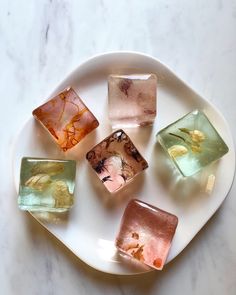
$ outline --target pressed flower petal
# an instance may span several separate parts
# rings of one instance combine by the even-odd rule
[[[55,162],[38,162],[32,167],[31,171],[32,175],[43,174],[56,175],[62,173],[64,169],[64,165],[63,163]]]
[[[50,176],[46,174],[38,174],[31,177],[25,182],[25,186],[38,190],[42,190],[46,188],[51,182]]]
[[[191,149],[193,153],[198,153],[202,152],[202,150],[200,146],[198,145],[191,145]]]
[[[197,142],[197,143],[201,142],[205,140],[205,136],[204,133],[198,130],[192,130],[194,131],[190,131],[189,133],[191,137],[192,141]]]
[[[72,206],[74,201],[73,194],[70,193],[67,184],[63,181],[60,180],[53,183],[53,190],[52,195],[55,200],[55,207],[67,206],[70,207]]]
[[[181,145],[174,145],[168,149],[168,153],[169,153],[171,157],[175,158],[176,157],[182,156],[188,153],[188,149],[185,146]]]

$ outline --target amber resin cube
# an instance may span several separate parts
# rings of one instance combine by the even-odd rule
[[[156,115],[156,102],[157,82],[157,78],[155,74],[134,74],[130,75],[110,75],[108,78],[108,94],[109,114],[109,118],[113,129],[114,128],[123,128],[140,126],[147,125],[151,125],[155,119]]]
[[[99,122],[72,88],[68,88],[47,102],[35,109],[33,112],[34,117],[48,130],[62,150],[65,151],[72,148],[78,143],[89,133],[99,125]]]
[[[156,269],[161,270],[163,267],[167,258],[168,253],[170,249],[172,240],[175,233],[178,222],[178,219],[175,215],[171,214],[139,200],[133,199],[128,204],[123,215],[121,223],[120,230],[116,239],[116,246],[121,252],[138,260],[142,263]]]
[[[98,176],[109,192],[114,192],[118,190],[132,180],[135,176],[148,167],[147,163],[136,148],[126,133],[122,130],[117,130],[110,135],[88,152],[86,156],[87,159]]]

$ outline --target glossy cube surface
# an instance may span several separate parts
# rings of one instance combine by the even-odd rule
[[[68,88],[50,100],[34,110],[33,113],[34,117],[48,130],[54,139],[63,151],[67,151],[73,147],[78,143],[89,133],[99,125],[98,121],[95,117],[72,88]]]
[[[34,211],[64,212],[71,208],[74,202],[74,189],[75,185],[76,163],[72,160],[57,160],[38,158],[23,158],[21,163],[20,180],[18,202],[19,208],[23,210]]]
[[[178,218],[174,215],[157,208],[144,202],[134,199],[133,198],[128,204],[123,215],[121,223],[120,230],[116,239],[116,246],[121,252],[126,254],[153,268],[160,270],[162,269],[165,263],[178,222]]]
[[[189,176],[196,173],[206,166],[220,158],[228,152],[228,148],[224,141],[207,117],[201,110],[196,110],[190,113],[189,113],[175,122],[169,125],[158,133],[157,138],[161,145],[168,154],[175,165],[184,176]]]
[[[148,165],[144,158],[143,158],[126,133],[122,130],[117,130],[110,135],[88,152],[86,156],[87,159],[98,176],[109,192],[115,192],[121,188],[129,182],[138,174],[148,167]]]
[[[110,75],[108,79],[108,91],[109,113],[109,118],[113,128],[118,128],[133,127],[152,124],[156,116],[156,103],[157,81],[157,77],[153,74],[137,74],[135,75]]]

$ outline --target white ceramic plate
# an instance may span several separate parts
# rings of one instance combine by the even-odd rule
[[[113,244],[118,230],[121,217],[128,202],[131,198],[135,197],[177,215],[179,219],[179,223],[168,258],[167,262],[176,257],[188,244],[219,207],[225,198],[231,186],[234,174],[235,164],[235,155],[232,137],[226,121],[214,106],[197,94],[159,61],[149,56],[132,52],[116,52],[96,56],[88,60],[81,65],[60,84],[50,96],[51,97],[68,86],[72,86],[100,121],[100,126],[77,146],[66,154],[62,153],[48,134],[33,118],[30,113],[28,121],[21,131],[16,142],[13,157],[14,177],[17,189],[19,181],[20,161],[23,156],[77,159],[76,191],[75,195],[76,201],[75,205],[68,215],[60,219],[56,215],[42,214],[44,215],[31,214],[36,218],[77,256],[83,261],[94,268],[104,272],[116,274],[135,274],[149,271],[118,256]],[[112,132],[108,121],[107,110],[107,76],[111,73],[133,73],[150,72],[157,74],[158,80],[158,114],[154,126],[126,130],[137,147],[149,163],[149,168],[123,190],[114,196],[109,195],[85,159],[86,152],[97,143]],[[183,179],[170,163],[155,140],[155,134],[163,127],[196,108],[202,109],[213,123],[229,147],[229,153],[219,161],[192,178]],[[216,175],[215,187],[210,195],[204,192],[207,178],[212,172]]]

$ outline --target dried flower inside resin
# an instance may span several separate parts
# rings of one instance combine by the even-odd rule
[[[204,167],[220,158],[228,152],[228,148],[227,146],[215,128],[204,113],[198,110],[195,110],[158,132],[158,140],[163,148],[167,151],[175,165],[184,176],[190,176],[199,171]]]
[[[117,130],[97,145],[91,150],[87,153],[86,157],[87,159],[98,176],[107,189],[111,192],[115,192],[121,188],[134,178],[135,176],[148,167],[148,165],[144,158],[143,158],[126,133],[122,130]]]
[[[198,130],[190,130],[186,128],[179,128],[179,131],[183,133],[187,134],[187,136],[183,136],[182,134],[168,133],[172,136],[174,136],[182,140],[187,145],[191,148],[192,152],[202,152],[201,145],[201,144],[205,139],[206,138],[203,132]]]
[[[33,111],[34,117],[48,130],[62,150],[65,151],[72,148],[78,143],[89,133],[99,125],[98,121],[95,117],[76,93],[72,88],[68,88],[50,100]]]
[[[188,153],[188,149],[185,146],[181,145],[174,145],[168,149],[168,154],[169,152],[170,156],[174,158],[182,156]]]
[[[114,75],[116,74],[108,76],[108,96],[109,118],[113,128],[134,127],[139,126],[143,126],[152,124],[156,116],[156,104],[157,82],[157,78],[155,74],[142,74],[120,75]]]
[[[70,207],[73,205],[74,201],[73,194],[70,193],[67,185],[66,182],[62,181],[63,180],[58,180],[53,183],[52,190],[52,195],[55,200],[55,206],[56,208],[65,207]]]
[[[39,161],[32,167],[31,171],[32,175],[41,174],[43,174],[54,175],[62,173],[64,169],[64,165],[62,163],[58,162],[49,162],[45,163],[44,161],[42,162]]]
[[[41,211],[62,212],[70,209],[74,202],[74,195],[73,197],[75,182],[75,167],[76,169],[75,161],[69,160],[58,160],[35,158],[22,158],[19,193],[18,202],[20,210]]]
[[[116,239],[116,246],[120,251],[149,266],[156,269],[162,269],[165,263],[178,222],[178,218],[176,216],[141,201],[137,200],[131,200],[127,206],[123,215],[121,223],[120,230]]]
[[[36,190],[42,190],[49,186],[50,182],[51,184],[51,179],[49,175],[45,174],[38,174],[31,177],[25,182],[25,186]]]
[[[197,142],[198,143],[203,142],[206,138],[203,132],[202,132],[198,130],[192,130],[194,131],[189,131],[190,136],[193,142]]]

